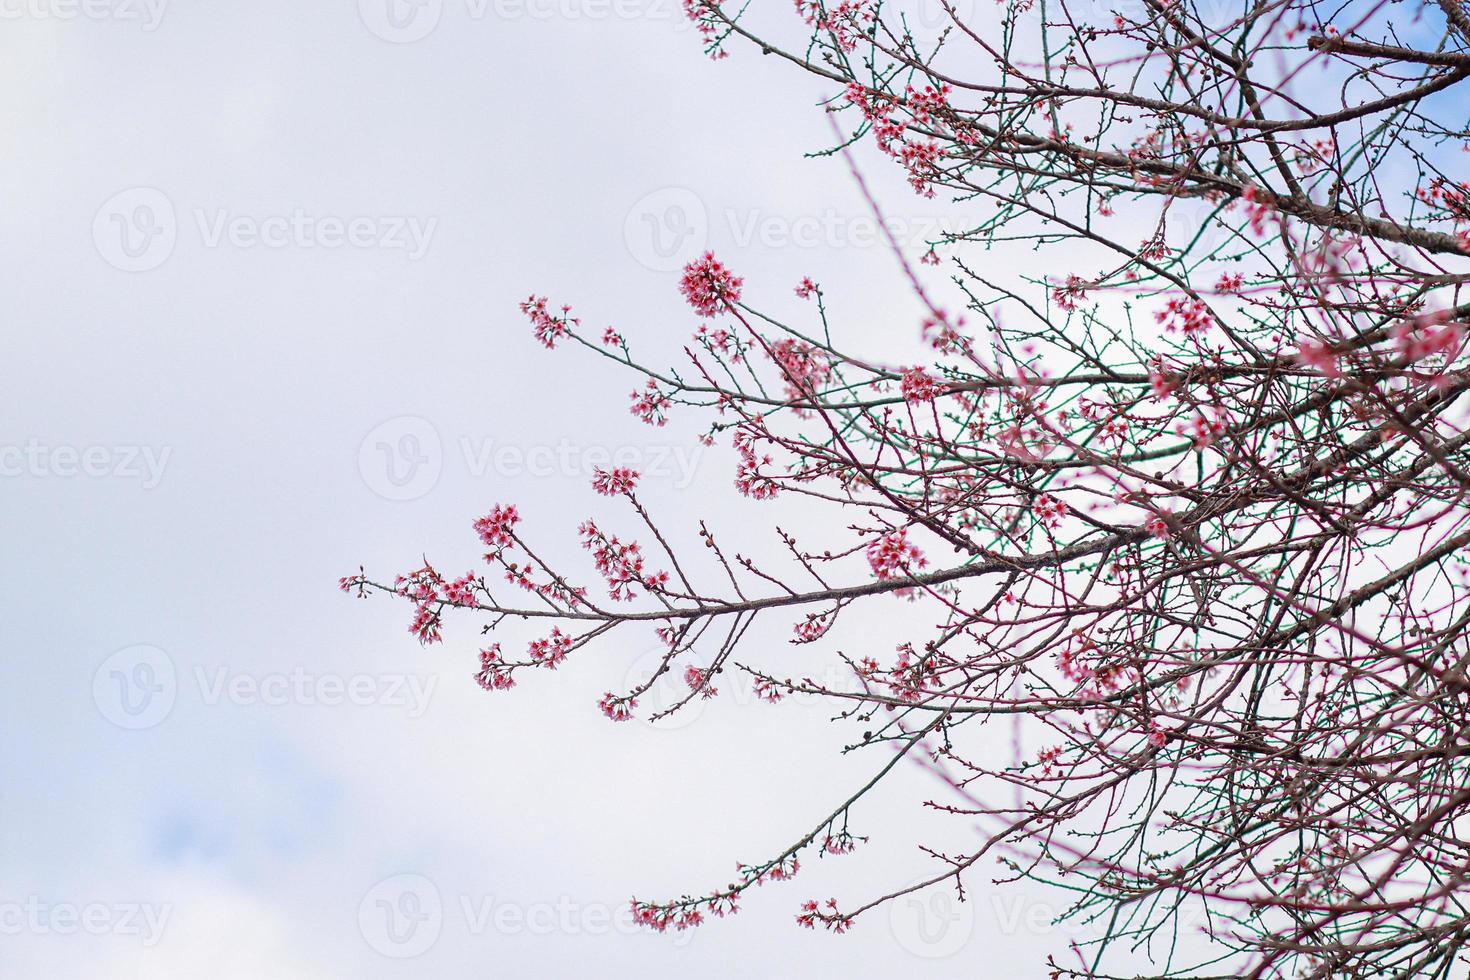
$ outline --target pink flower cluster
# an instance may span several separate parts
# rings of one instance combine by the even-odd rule
[[[826,634],[835,620],[835,610],[833,611],[808,613],[802,622],[797,623],[793,630],[795,637],[792,642],[798,644],[814,642]]]
[[[1069,275],[1062,285],[1053,287],[1052,294],[1053,301],[1064,311],[1074,311],[1087,299],[1087,292],[1092,284],[1075,275]]]
[[[1058,667],[1064,678],[1084,687],[1079,693],[1081,697],[1096,700],[1119,689],[1126,676],[1124,668],[1116,666],[1093,667],[1081,661],[1069,646],[1063,649],[1058,658]],[[1091,642],[1085,640],[1082,644],[1083,654],[1096,649]]]
[[[639,473],[629,468],[621,468],[605,471],[599,468],[595,469],[592,484],[594,491],[605,496],[611,496],[627,494],[631,493],[639,477]]]
[[[900,386],[902,395],[905,401],[911,403],[933,402],[941,391],[939,382],[920,367],[915,367],[905,371],[902,376]]]
[[[753,884],[759,886],[769,881],[787,881],[793,879],[800,870],[800,861],[796,854],[792,854],[765,865],[755,866],[737,863],[737,872],[747,886]]]
[[[423,597],[422,593],[417,593],[405,590],[404,594],[415,601],[415,614],[409,626],[409,632],[416,636],[422,646],[442,641],[442,620],[438,610],[433,603],[433,598]]]
[[[1327,344],[1315,341],[1307,341],[1300,346],[1296,359],[1303,366],[1317,371],[1329,379],[1337,379],[1342,373],[1338,364],[1338,357],[1335,351]]]
[[[1212,319],[1208,308],[1201,300],[1177,297],[1170,300],[1164,310],[1155,313],[1155,319],[1164,326],[1166,333],[1183,332],[1187,337],[1208,329]]]
[[[885,682],[899,700],[908,703],[917,703],[925,694],[941,685],[938,673],[939,665],[935,656],[919,656],[911,643],[905,643],[898,646],[895,664]]]
[[[779,488],[774,479],[760,472],[760,468],[772,464],[771,455],[757,455],[754,447],[756,436],[750,429],[742,428],[736,432],[732,439],[733,446],[740,458],[735,483],[737,490],[743,495],[756,500],[770,499],[777,495]]]
[[[1160,728],[1157,722],[1150,722],[1149,728],[1147,734],[1147,740],[1150,746],[1157,749],[1163,748],[1168,743],[1168,734]]]
[[[940,121],[952,111],[948,100],[953,88],[947,84],[942,84],[938,89],[928,85],[918,90],[909,85],[906,90],[906,100],[908,107],[916,122],[928,127],[935,122],[937,116]]]
[[[1252,233],[1259,237],[1265,234],[1266,224],[1275,210],[1274,206],[1263,197],[1263,192],[1253,186],[1246,186],[1241,194],[1241,200],[1245,202],[1246,213]]]
[[[695,340],[707,349],[721,357],[727,357],[734,363],[740,362],[744,355],[744,348],[738,337],[722,327],[712,331],[705,325],[701,325],[695,334]]]
[[[532,641],[528,649],[528,654],[535,663],[554,670],[564,661],[573,644],[572,638],[554,626],[549,637]]]
[[[812,345],[794,338],[784,338],[769,347],[770,358],[781,368],[787,397],[793,401],[810,399],[831,375],[831,365],[825,353]]]
[[[1197,413],[1193,419],[1186,425],[1176,427],[1180,434],[1190,437],[1196,449],[1203,449],[1213,444],[1217,438],[1225,432],[1227,427],[1222,419],[1209,419],[1205,415]]]
[[[1048,528],[1055,529],[1059,527],[1067,512],[1067,506],[1059,499],[1049,493],[1041,493],[1034,499],[1031,510],[1039,522]]]
[[[850,82],[845,93],[847,101],[857,107],[865,119],[872,127],[875,139],[884,152],[893,153],[892,145],[903,140],[904,126],[890,115],[896,107],[895,99],[885,93],[870,90],[854,82]]]
[[[694,25],[702,40],[711,59],[720,60],[727,57],[728,53],[719,46],[723,39],[725,26],[719,16],[719,3],[715,0],[684,0],[683,7],[685,14]]]
[[[882,580],[911,575],[915,571],[924,567],[928,562],[918,547],[907,541],[906,530],[901,529],[881,536],[868,544],[866,550],[867,559],[876,578]]]
[[[960,331],[966,322],[962,316],[957,323],[951,324],[945,311],[937,311],[926,316],[921,325],[921,336],[932,348],[943,353],[959,352],[968,353],[971,348],[971,343]]]
[[[508,690],[514,686],[515,681],[510,670],[502,664],[499,643],[480,651],[481,667],[475,678],[478,685],[487,691]]]
[[[796,0],[796,10],[813,29],[828,32],[841,51],[851,53],[867,35],[867,30],[875,18],[871,0],[841,0],[835,3],[818,0]]]
[[[1150,367],[1149,379],[1151,392],[1156,399],[1162,399],[1172,394],[1177,388],[1177,382],[1166,373],[1161,365],[1156,363]]]
[[[445,597],[449,604],[461,607],[478,607],[478,599],[475,593],[476,587],[480,585],[480,580],[472,573],[468,572],[459,578],[445,585]]]
[[[1470,182],[1451,182],[1442,177],[1436,177],[1431,180],[1429,185],[1416,191],[1416,196],[1427,205],[1445,212],[1448,217],[1458,221],[1470,221]]]
[[[415,614],[408,630],[418,638],[421,644],[427,645],[441,641],[442,611],[445,606],[473,607],[479,605],[474,591],[481,581],[470,571],[454,581],[446,581],[432,565],[425,564],[422,568],[396,578],[394,591],[414,603]]]
[[[1391,338],[1395,348],[1406,363],[1413,363],[1438,354],[1453,356],[1459,353],[1462,345],[1463,329],[1460,323],[1443,323],[1443,317],[1426,316],[1400,322],[1391,329]]]
[[[832,898],[820,904],[815,900],[810,900],[803,903],[800,912],[796,917],[798,924],[805,928],[812,929],[819,923],[832,932],[839,934],[847,931],[852,926],[852,918],[839,913],[836,899]]]
[[[680,288],[689,305],[702,316],[715,317],[727,307],[739,301],[743,279],[734,275],[710,251],[703,256],[685,266]]]
[[[681,931],[698,926],[704,921],[700,906],[716,917],[723,917],[738,912],[738,892],[732,890],[701,899],[685,899],[681,901],[665,904],[646,903],[634,899],[632,903],[633,919],[637,924],[658,932],[665,932],[670,928]]]
[[[514,505],[504,506],[496,504],[490,513],[474,521],[474,529],[484,543],[497,551],[512,546],[514,529],[520,518]]]
[[[766,677],[758,676],[754,679],[752,687],[753,692],[757,698],[772,704],[777,703],[783,699],[784,693],[776,683]]]
[[[622,543],[616,536],[608,537],[589,519],[578,528],[583,540],[583,547],[592,552],[595,566],[608,584],[610,597],[616,601],[633,599],[636,586],[652,592],[662,591],[670,578],[665,570],[646,575],[640,546],[635,542]]]
[[[646,381],[644,389],[632,391],[630,398],[633,403],[630,409],[631,413],[647,424],[663,427],[667,421],[667,409],[670,402],[668,396],[660,391],[655,380],[651,378]]]
[[[934,197],[932,182],[938,175],[938,167],[943,155],[941,144],[933,139],[917,140],[906,138],[906,125],[894,116],[900,108],[898,100],[884,92],[874,91],[854,82],[848,85],[845,95],[847,101],[857,107],[872,128],[875,140],[880,149],[900,162],[907,172],[909,184],[924,197]],[[942,125],[938,116],[950,117],[948,100],[949,86],[938,89],[927,87],[923,90],[907,89],[904,106],[917,124],[927,127]],[[968,129],[956,135],[963,143],[970,133]]]
[[[940,144],[933,140],[916,141],[906,140],[900,147],[898,158],[908,172],[909,183],[915,191],[928,198],[932,198],[936,195],[931,183],[938,175],[938,165],[942,155]]]
[[[684,675],[684,681],[691,691],[698,692],[703,699],[709,699],[717,695],[718,691],[710,682],[713,672],[710,668],[700,668],[692,665],[686,668]]]
[[[570,316],[571,306],[562,306],[559,315],[549,312],[547,298],[532,296],[520,304],[520,309],[531,321],[536,339],[548,349],[554,349],[558,340],[565,336],[580,323],[579,319]]]
[[[632,711],[637,705],[636,699],[619,698],[608,691],[599,702],[599,708],[605,716],[616,722],[628,721],[632,716]]]

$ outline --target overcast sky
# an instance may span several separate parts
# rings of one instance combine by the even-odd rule
[[[341,596],[335,581],[363,564],[385,578],[429,556],[457,574],[478,558],[469,522],[497,502],[515,502],[554,554],[573,552],[575,522],[599,508],[587,486],[592,467],[616,459],[643,469],[648,501],[686,532],[697,516],[742,533],[772,518],[732,492],[729,450],[700,448],[691,424],[648,429],[625,412],[632,379],[571,350],[541,350],[514,307],[532,291],[572,304],[597,332],[611,323],[662,364],[698,324],[676,293],[678,265],[707,244],[746,277],[748,300],[786,310],[803,275],[824,283],[841,337],[899,363],[917,342],[917,311],[841,164],[803,158],[829,139],[816,87],[748,49],[711,64],[671,0],[462,0],[211,3],[135,0],[0,0],[5,385],[0,416],[5,684],[1,687],[0,976],[194,978],[476,977],[1039,976],[1041,951],[1066,945],[1046,893],[989,890],[984,869],[966,906],[940,894],[868,916],[846,937],[799,931],[793,917],[806,897],[864,901],[931,870],[916,843],[963,846],[974,830],[923,813],[928,776],[904,771],[856,830],[873,838],[861,856],[810,862],[796,882],[752,890],[740,915],[683,936],[642,935],[627,924],[628,896],[665,897],[724,884],[735,864],[779,853],[885,761],[838,751],[853,736],[814,705],[763,706],[737,688],[677,726],[610,725],[595,700],[646,669],[648,650],[616,643],[503,696],[474,687],[476,624],[452,622],[444,645],[422,651],[406,632],[407,608]],[[873,174],[912,257],[961,211],[910,196],[895,173]]]

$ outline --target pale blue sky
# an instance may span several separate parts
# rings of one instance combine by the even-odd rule
[[[361,563],[387,576],[427,554],[458,572],[478,556],[468,523],[495,502],[517,502],[553,553],[570,554],[576,520],[598,511],[586,481],[600,453],[627,452],[647,472],[646,497],[673,521],[698,515],[742,529],[765,517],[729,491],[734,462],[719,449],[699,455],[691,424],[646,429],[624,411],[632,379],[571,351],[542,351],[514,308],[532,290],[572,304],[598,329],[612,323],[661,362],[697,324],[676,292],[678,253],[708,242],[747,279],[747,296],[794,311],[793,286],[807,274],[824,283],[842,335],[897,362],[917,351],[916,311],[840,163],[802,159],[829,136],[814,86],[748,51],[711,65],[671,0],[563,0],[531,6],[448,0],[391,19],[370,0],[306,4],[16,0],[0,28],[4,301],[1,520],[10,557],[0,574],[8,682],[0,688],[1,975],[8,977],[231,978],[618,976],[651,977],[1040,975],[1039,952],[1066,939],[1034,918],[1047,899],[978,890],[971,906],[872,914],[844,938],[800,932],[792,918],[805,897],[862,899],[907,883],[927,869],[915,842],[962,845],[971,832],[918,809],[927,777],[900,773],[894,793],[865,811],[865,858],[815,862],[795,883],[755,890],[741,915],[681,938],[633,934],[607,922],[633,892],[655,898],[723,883],[735,862],[776,853],[883,761],[837,755],[851,731],[827,724],[823,708],[725,699],[676,732],[608,724],[594,701],[636,669],[643,649],[608,646],[555,676],[495,698],[473,686],[475,625],[452,626],[445,645],[423,652],[406,633],[407,609],[340,596],[335,581]],[[887,169],[874,175],[917,258],[936,225],[964,218],[944,201],[916,201]],[[424,881],[441,904],[427,931],[384,933],[387,915],[426,914]],[[93,906],[97,935],[66,928],[66,908]]]

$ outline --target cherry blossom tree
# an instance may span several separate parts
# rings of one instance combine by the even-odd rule
[[[862,850],[852,825],[899,765],[924,767],[938,779],[932,806],[978,829],[965,851],[937,853],[919,885],[799,904],[798,924],[843,933],[879,905],[922,887],[970,891],[999,877],[1056,883],[1072,918],[1097,924],[1097,937],[1054,952],[1052,977],[1109,977],[1143,957],[1155,976],[1464,976],[1470,904],[1470,501],[1463,288],[1470,279],[1470,183],[1460,179],[1470,147],[1470,13],[1460,0],[1253,0],[1008,0],[965,17],[959,5],[807,0],[765,8],[684,0],[710,57],[755,53],[827,86],[833,152],[856,158],[890,157],[918,195],[963,202],[984,219],[933,242],[918,269],[894,242],[895,270],[922,307],[923,364],[852,350],[814,281],[748,282],[711,253],[688,265],[681,283],[693,334],[675,368],[636,356],[622,331],[587,331],[570,308],[533,296],[520,309],[545,348],[579,347],[635,375],[631,415],[652,426],[687,412],[728,455],[735,494],[763,514],[785,557],[757,562],[717,527],[649,512],[632,470],[599,472],[590,490],[623,509],[619,533],[589,519],[575,527],[590,566],[551,568],[509,501],[474,522],[489,567],[454,578],[427,564],[392,581],[349,575],[343,589],[407,599],[417,639],[432,644],[455,617],[498,631],[535,628],[524,650],[496,641],[481,651],[477,683],[501,693],[535,670],[602,670],[584,651],[632,634],[662,643],[659,670],[688,684],[673,713],[740,674],[769,702],[797,693],[826,697],[874,761],[874,777],[734,878],[674,899],[634,900],[637,919],[660,931],[731,913],[752,885],[795,877],[804,858]],[[879,603],[910,635],[894,649],[841,650],[828,639],[837,622]],[[755,621],[779,623],[803,656],[841,669],[793,680],[788,652],[745,642]],[[978,731],[998,721],[1016,726],[1024,753],[1010,760],[975,750]],[[820,543],[781,530],[782,514],[799,502],[831,518]],[[648,685],[608,692],[598,707],[613,722],[638,715]],[[1045,275],[997,274],[998,259],[1020,255]]]

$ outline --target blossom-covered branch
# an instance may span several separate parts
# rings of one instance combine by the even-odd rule
[[[751,535],[649,510],[631,469],[599,471],[590,490],[617,505],[619,517],[568,520],[589,559],[585,568],[551,568],[507,501],[474,522],[489,568],[451,577],[426,564],[390,583],[361,573],[342,580],[348,591],[392,593],[412,604],[411,632],[432,644],[455,615],[495,630],[534,626],[523,655],[499,642],[482,649],[477,682],[501,692],[532,671],[562,669],[611,633],[646,635],[664,651],[653,677],[598,704],[616,722],[635,716],[657,678],[674,671],[689,693],[661,715],[720,694],[720,678],[739,671],[770,704],[797,692],[827,698],[872,760],[872,778],[792,833],[788,849],[739,867],[735,880],[676,899],[634,901],[640,922],[678,930],[733,911],[748,888],[793,877],[812,853],[861,857],[861,815],[898,765],[922,766],[939,780],[931,806],[977,829],[963,853],[939,853],[920,885],[797,904],[798,924],[846,932],[872,908],[918,887],[974,888],[980,858],[1001,860],[1007,876],[1056,883],[1092,933],[1049,961],[1053,976],[1451,976],[1470,928],[1470,586],[1470,432],[1466,428],[1470,184],[1458,179],[1469,145],[1470,18],[1459,1],[1318,5],[1292,0],[1245,5],[1149,0],[1127,7],[1007,0],[981,24],[945,4],[946,22],[926,32],[890,3],[797,1],[793,12],[685,0],[710,55],[757,49],[828,84],[836,152],[890,159],[918,195],[954,197],[976,220],[909,256],[894,242],[896,283],[921,301],[922,364],[854,349],[811,278],[750,283],[712,253],[689,264],[679,288],[692,316],[674,367],[638,355],[623,330],[585,331],[572,308],[533,296],[521,308],[544,347],[580,346],[631,373],[630,424],[697,418],[706,443],[728,445],[733,496],[769,514],[769,553],[757,558]],[[900,615],[908,637],[886,648],[838,649],[833,630],[876,609]],[[797,679],[753,632],[757,621],[832,668]],[[998,760],[982,726],[999,715],[1015,721],[1020,756]],[[1000,273],[995,256],[1048,254],[1045,274]],[[1209,912],[1181,942],[1184,915],[1198,902]],[[795,505],[828,520],[782,526]]]

